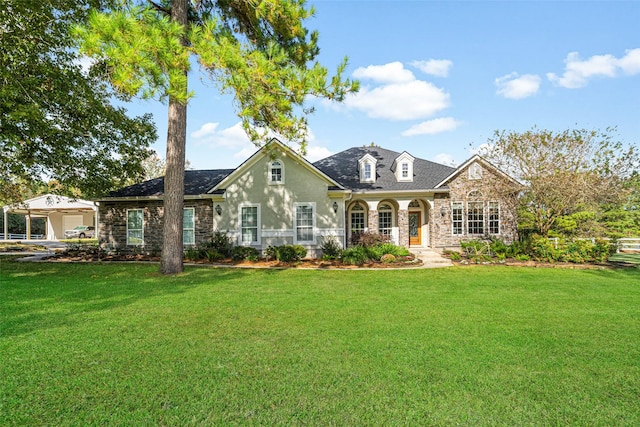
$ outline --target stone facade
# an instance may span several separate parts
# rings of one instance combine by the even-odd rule
[[[141,250],[145,252],[159,251],[162,246],[163,238],[163,204],[161,200],[149,200],[147,201],[115,201],[101,202],[99,206],[99,237],[100,246],[105,249],[134,250]],[[195,229],[194,236],[196,245],[210,240],[213,235],[213,218],[214,212],[211,200],[201,199],[199,200],[184,200],[184,208],[194,208],[194,215]],[[143,209],[143,228],[144,244],[140,246],[127,245],[127,212],[131,209]]]
[[[436,193],[434,196],[430,230],[432,238],[432,248],[441,250],[446,249],[459,248],[462,241],[495,237],[504,240],[507,244],[517,240],[517,218],[515,198],[501,198],[495,196],[499,182],[495,181],[507,179],[486,168],[482,168],[481,179],[469,179],[469,168],[465,168],[448,183],[450,193]],[[468,234],[467,203],[470,201],[476,201],[483,202],[484,208],[484,221],[487,222],[487,211],[489,202],[499,202],[500,234],[492,236],[488,234],[485,226],[485,235]],[[462,234],[453,235],[452,212],[452,202],[462,202],[464,207],[462,221],[464,230]]]

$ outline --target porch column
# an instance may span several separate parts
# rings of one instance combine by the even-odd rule
[[[374,233],[378,233],[379,231],[378,211],[377,208],[379,201],[367,201],[368,209],[368,231]]]
[[[3,209],[4,219],[3,225],[4,239],[7,240],[8,240],[8,209]]]
[[[29,212],[26,216],[25,214],[26,224],[26,240],[31,240],[31,217]]]
[[[399,234],[399,240],[398,242],[399,246],[403,246],[409,249],[409,224],[408,207],[412,200],[396,200],[399,206],[398,210],[397,223]]]

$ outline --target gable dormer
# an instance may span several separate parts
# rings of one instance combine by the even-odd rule
[[[413,165],[415,158],[405,151],[399,156],[395,159],[392,166],[392,170],[394,173],[398,182],[412,182],[414,173],[413,172]]]
[[[371,154],[367,154],[359,159],[359,163],[360,183],[375,183],[376,179],[376,169],[377,159],[370,155]]]

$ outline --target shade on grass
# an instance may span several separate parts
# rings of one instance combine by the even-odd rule
[[[0,260],[1,365],[0,425],[206,425],[239,424],[389,425],[398,424],[433,425],[521,425],[525,424],[640,425],[640,272],[636,270],[595,271],[486,267],[389,271],[335,271],[257,270],[192,268],[177,277],[160,277],[154,265],[20,264]]]

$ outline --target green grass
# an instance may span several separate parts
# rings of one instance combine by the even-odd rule
[[[376,425],[640,425],[640,270],[578,270],[488,267],[387,271],[308,271],[190,268],[177,277],[159,277],[156,265],[17,263],[0,258],[0,425]]]

